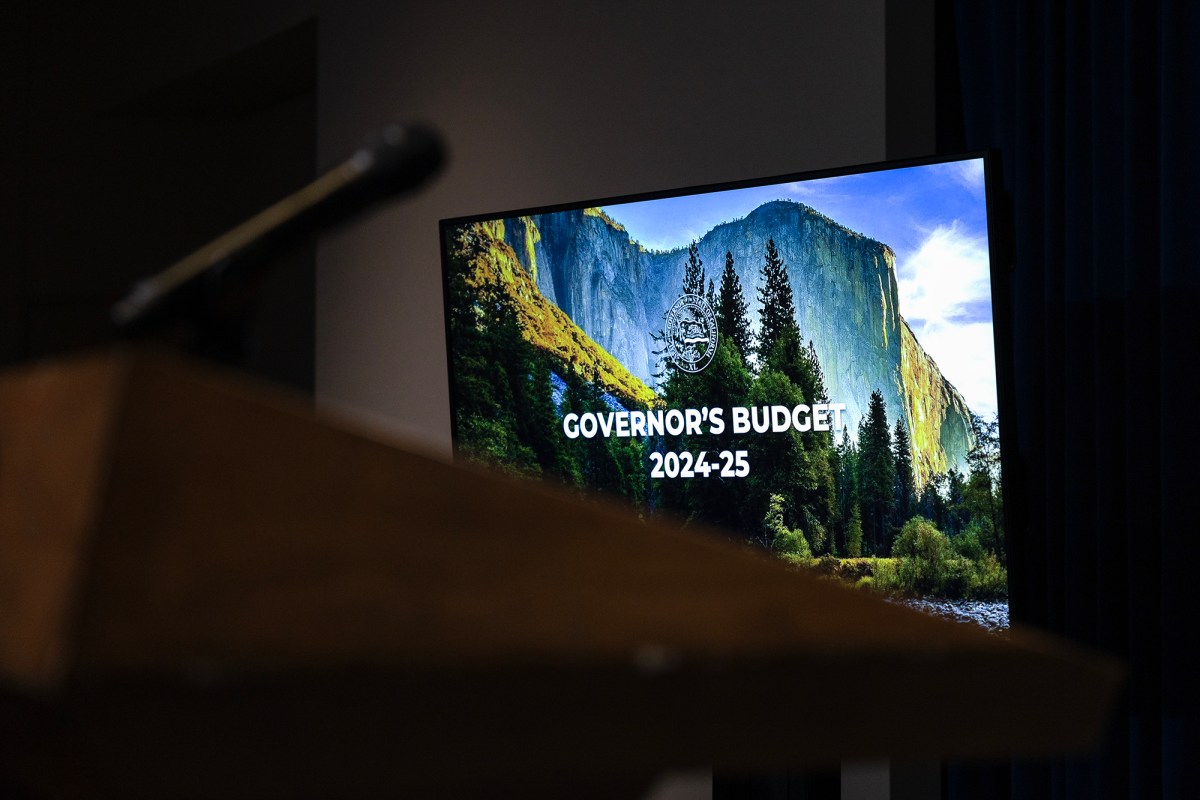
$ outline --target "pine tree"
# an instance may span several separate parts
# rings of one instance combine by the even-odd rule
[[[796,321],[793,296],[788,276],[773,240],[768,240],[763,272],[763,287],[759,294],[762,304],[758,360],[760,377],[774,373],[791,385],[795,403],[811,404],[828,400],[822,370],[811,342],[805,347]],[[802,457],[795,461],[790,487],[790,497],[796,518],[809,537],[815,552],[824,553],[831,549],[831,531],[837,518],[836,475],[832,467],[834,440],[831,432],[810,432],[801,437]],[[772,405],[783,403],[778,398],[763,397],[766,402]]]
[[[529,378],[530,390],[530,412],[518,420],[521,439],[529,444],[536,454],[543,473],[556,476],[568,484],[577,484],[578,466],[564,447],[565,438],[561,433],[558,412],[553,399],[551,377],[552,361],[549,356],[538,352],[533,359]]]
[[[613,494],[625,493],[629,485],[616,450],[619,439],[596,436],[589,439],[581,437],[571,441],[570,446],[584,486]],[[595,372],[591,368],[577,373],[569,373],[565,378],[567,385],[563,401],[563,413],[603,413],[609,410],[601,390],[595,383]]]
[[[805,448],[804,435],[792,428],[784,432],[745,437],[750,463],[754,466],[745,481],[750,509],[746,512],[749,519],[761,519],[766,510],[770,496],[777,494],[786,499],[785,514],[789,527],[800,527],[803,514],[802,507],[809,493],[816,488],[811,453]],[[757,376],[749,388],[745,405],[752,408],[764,408],[774,405],[792,407],[804,401],[797,387],[782,372],[766,369]]]
[[[467,458],[502,465],[512,457],[517,437],[511,426],[513,400],[505,366],[497,360],[497,345],[514,320],[508,319],[509,305],[503,302],[496,287],[486,282],[477,286],[480,265],[488,252],[474,227],[467,226],[448,234],[447,246],[451,261],[447,292],[453,373],[457,403],[455,414],[456,448]]]
[[[947,478],[946,473],[937,473],[927,479],[920,494],[918,509],[920,515],[933,522],[938,529],[950,533],[947,524],[947,513],[946,502],[943,494]]]
[[[743,362],[747,362],[751,354],[751,333],[747,315],[748,305],[744,297],[740,280],[734,268],[734,259],[732,253],[727,250],[716,308],[716,318],[721,337],[729,339],[735,344]]]
[[[829,554],[837,556],[844,552],[846,519],[842,512],[841,480],[842,470],[842,456],[841,447],[835,445],[828,449],[828,466],[832,484],[831,498],[832,502],[832,509],[828,523]]]
[[[946,493],[945,502],[946,510],[945,531],[949,536],[954,536],[960,533],[969,521],[969,515],[964,503],[965,495],[965,484],[962,473],[952,467],[946,474]]]
[[[847,530],[847,538],[846,553],[848,558],[857,558],[862,556],[863,534],[860,506],[856,503],[852,506],[850,520]]]
[[[994,417],[991,422],[985,422],[979,415],[971,413],[971,421],[974,443],[967,455],[969,473],[964,491],[964,504],[970,516],[983,531],[981,538],[988,549],[1003,560],[1005,552],[1000,495],[1000,460],[998,426],[998,418]]]
[[[783,325],[774,337],[774,344],[769,352],[760,353],[759,362],[760,371],[771,369],[783,373],[803,391],[805,385],[811,385],[809,366],[805,357],[798,326],[794,322]],[[805,402],[809,402],[809,398],[805,394]]]
[[[683,283],[683,293],[703,296],[705,292],[705,276],[702,261],[699,254],[697,241],[693,241],[688,247],[688,259],[685,265],[685,271]]]
[[[808,387],[802,387],[811,403],[828,403],[830,400],[826,386],[824,372],[817,355],[814,343],[810,338],[805,356],[810,376]]]
[[[852,509],[857,509],[859,504],[857,476],[858,470],[858,451],[850,437],[848,425],[843,430],[842,439],[836,450],[836,463],[839,470],[835,473],[836,481],[836,496],[840,521],[840,541],[843,551],[848,553],[849,541],[849,531]],[[859,547],[861,552],[861,516],[859,526]]]
[[[792,494],[797,519],[808,535],[816,553],[824,553],[828,547],[828,533],[836,514],[836,476],[830,465],[834,442],[832,431],[809,431],[801,436],[804,457],[795,473]],[[818,376],[820,367],[802,344],[795,321],[789,325],[784,325],[770,354],[759,363],[760,378],[772,373],[789,385],[790,405],[814,402],[808,392],[823,392]],[[764,405],[784,404],[780,399],[763,396]]]
[[[468,227],[447,235],[446,247],[450,255],[450,268],[448,273],[446,293],[452,374],[456,387],[456,425],[474,414],[494,414],[496,409],[490,387],[482,376],[487,357],[475,291],[470,281],[474,271],[474,260],[480,257],[482,250],[473,232]]]
[[[898,416],[893,432],[893,447],[896,477],[896,504],[895,527],[902,526],[915,512],[915,498],[913,465],[909,435],[902,416]]]
[[[999,477],[1000,454],[999,449],[998,416],[989,421],[984,421],[979,415],[972,413],[970,421],[974,442],[967,455],[969,470],[972,474],[985,474],[994,481]]]
[[[785,328],[796,326],[796,319],[793,293],[784,263],[772,238],[767,242],[762,273],[762,284],[758,298],[761,305],[758,350],[760,361],[765,363],[775,347],[780,336]]]
[[[534,405],[538,399],[530,380],[535,350],[524,338],[515,301],[497,280],[487,281],[473,287],[468,279],[487,252],[473,232],[465,231],[453,244],[458,248],[452,252],[453,271],[448,289],[451,307],[450,332],[454,342],[452,368],[454,372],[456,397],[460,398],[455,418],[457,447],[465,457],[491,464],[505,471],[523,474],[539,474],[542,470],[538,454],[522,436],[522,421],[534,412]]]
[[[859,434],[859,487],[863,526],[866,543],[874,556],[886,555],[891,548],[887,537],[888,524],[894,504],[895,466],[891,443],[891,435],[887,421],[885,402],[880,391],[875,389],[871,395],[867,415],[860,421]]]
[[[824,373],[812,341],[805,347],[802,342],[798,326],[794,323],[783,327],[777,336],[776,343],[771,352],[763,362],[763,366],[783,372],[799,387],[807,403],[828,403],[829,398],[825,383]]]
[[[748,482],[741,479],[721,479],[715,474],[709,479],[655,481],[655,499],[658,505],[688,519],[696,518],[730,530],[743,530],[753,537],[761,520],[757,512],[747,515],[747,504],[744,500]],[[714,358],[706,369],[696,374],[673,370],[663,387],[663,401],[668,410],[707,407],[727,409],[745,405],[752,379],[732,341],[720,337]],[[706,451],[710,463],[720,465],[718,453],[745,448],[744,437],[734,435],[727,415],[724,430],[721,434],[702,433],[698,437],[685,434],[674,436],[667,434],[655,446],[661,445],[665,451]]]

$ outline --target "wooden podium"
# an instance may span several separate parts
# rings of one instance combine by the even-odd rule
[[[0,381],[0,786],[26,787],[34,796],[219,798],[503,795],[502,787],[575,782],[595,787],[666,768],[709,765],[746,771],[830,764],[844,757],[993,757],[1058,753],[1090,747],[1098,738],[1120,681],[1121,668],[1109,659],[1027,631],[1002,636],[930,617],[786,567],[707,533],[537,484],[448,465],[341,429],[287,396],[173,357],[132,351],[107,353],[10,372]]]

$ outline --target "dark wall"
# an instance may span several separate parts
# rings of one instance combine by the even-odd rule
[[[7,362],[70,350],[107,334],[106,307],[136,278],[165,266],[347,154],[372,129],[392,120],[425,119],[445,131],[454,160],[429,193],[318,244],[318,299],[310,294],[311,257],[302,253],[267,298],[270,306],[252,344],[250,360],[259,371],[306,389],[314,384],[323,402],[365,414],[430,448],[446,452],[449,427],[435,223],[445,216],[879,160],[884,157],[885,0],[859,0],[844,4],[772,2],[736,10],[724,4],[645,3],[630,7],[542,2],[510,8],[484,3],[398,4],[376,0],[347,4],[310,0],[160,4],[139,1],[101,9],[82,3],[17,1],[0,11],[0,96],[7,113],[0,150],[3,268],[0,273],[0,358]]]
[[[0,315],[0,363],[10,363],[25,353],[25,283],[28,266],[28,199],[30,182],[29,161],[29,109],[31,92],[29,55],[31,47],[30,4],[0,4],[0,108],[5,109],[5,123],[0,125],[0,214]]]
[[[107,307],[136,278],[167,265],[349,153],[371,129],[393,120],[425,120],[443,129],[452,152],[450,167],[425,195],[318,243],[316,300],[311,293],[312,255],[301,252],[266,295],[269,307],[251,344],[252,367],[299,387],[315,387],[323,402],[370,416],[443,453],[449,437],[436,230],[439,217],[880,160],[884,155],[884,0],[858,0],[841,5],[771,1],[742,11],[724,4],[649,3],[628,7],[538,2],[516,8],[473,2],[398,5],[378,0],[341,4],[321,0],[169,4],[135,1],[112,8],[26,0],[6,4],[0,18],[0,99],[7,113],[0,141],[0,211],[6,220],[0,243],[0,359],[9,362],[70,350],[107,336]]]
[[[137,279],[167,265],[314,176],[316,137],[316,27],[312,20],[282,27],[244,24],[241,36],[162,29],[160,18],[126,7],[119,13],[27,3],[7,6],[0,27],[4,31],[3,102],[8,118],[0,151],[0,174],[7,176],[0,194],[5,262],[0,274],[0,357],[9,362],[71,351],[109,338],[108,306]],[[286,256],[287,265],[268,282],[263,312],[250,333],[246,364],[256,371],[311,392],[312,380],[314,251],[309,246]]]
[[[431,120],[445,132],[453,160],[429,191],[319,245],[316,388],[319,401],[367,414],[422,447],[449,454],[449,419],[437,227],[440,218],[781,174],[817,168],[882,160],[885,155],[885,71],[884,0],[858,0],[836,4],[813,2],[591,4],[541,0],[514,5],[468,1],[402,7],[388,2],[361,2],[320,17],[320,157],[328,160],[343,154],[384,117]]]

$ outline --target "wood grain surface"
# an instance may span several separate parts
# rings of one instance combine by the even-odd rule
[[[0,768],[55,795],[193,797],[380,796],[402,785],[430,794],[531,776],[644,775],[664,767],[777,768],[829,763],[848,756],[980,757],[1067,752],[1096,742],[1120,683],[1121,667],[1112,660],[1024,630],[1003,637],[929,616],[826,581],[749,551],[719,535],[552,487],[441,463],[345,429],[281,393],[170,356],[141,352],[110,352],[0,376],[0,729],[19,743],[0,756]]]

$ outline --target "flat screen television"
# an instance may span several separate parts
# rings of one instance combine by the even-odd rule
[[[457,455],[515,473],[619,495],[647,510],[705,522],[803,567],[995,628],[1007,626],[1007,582],[999,428],[1000,398],[993,305],[986,153],[890,163],[443,220],[441,230],[453,436]]]

